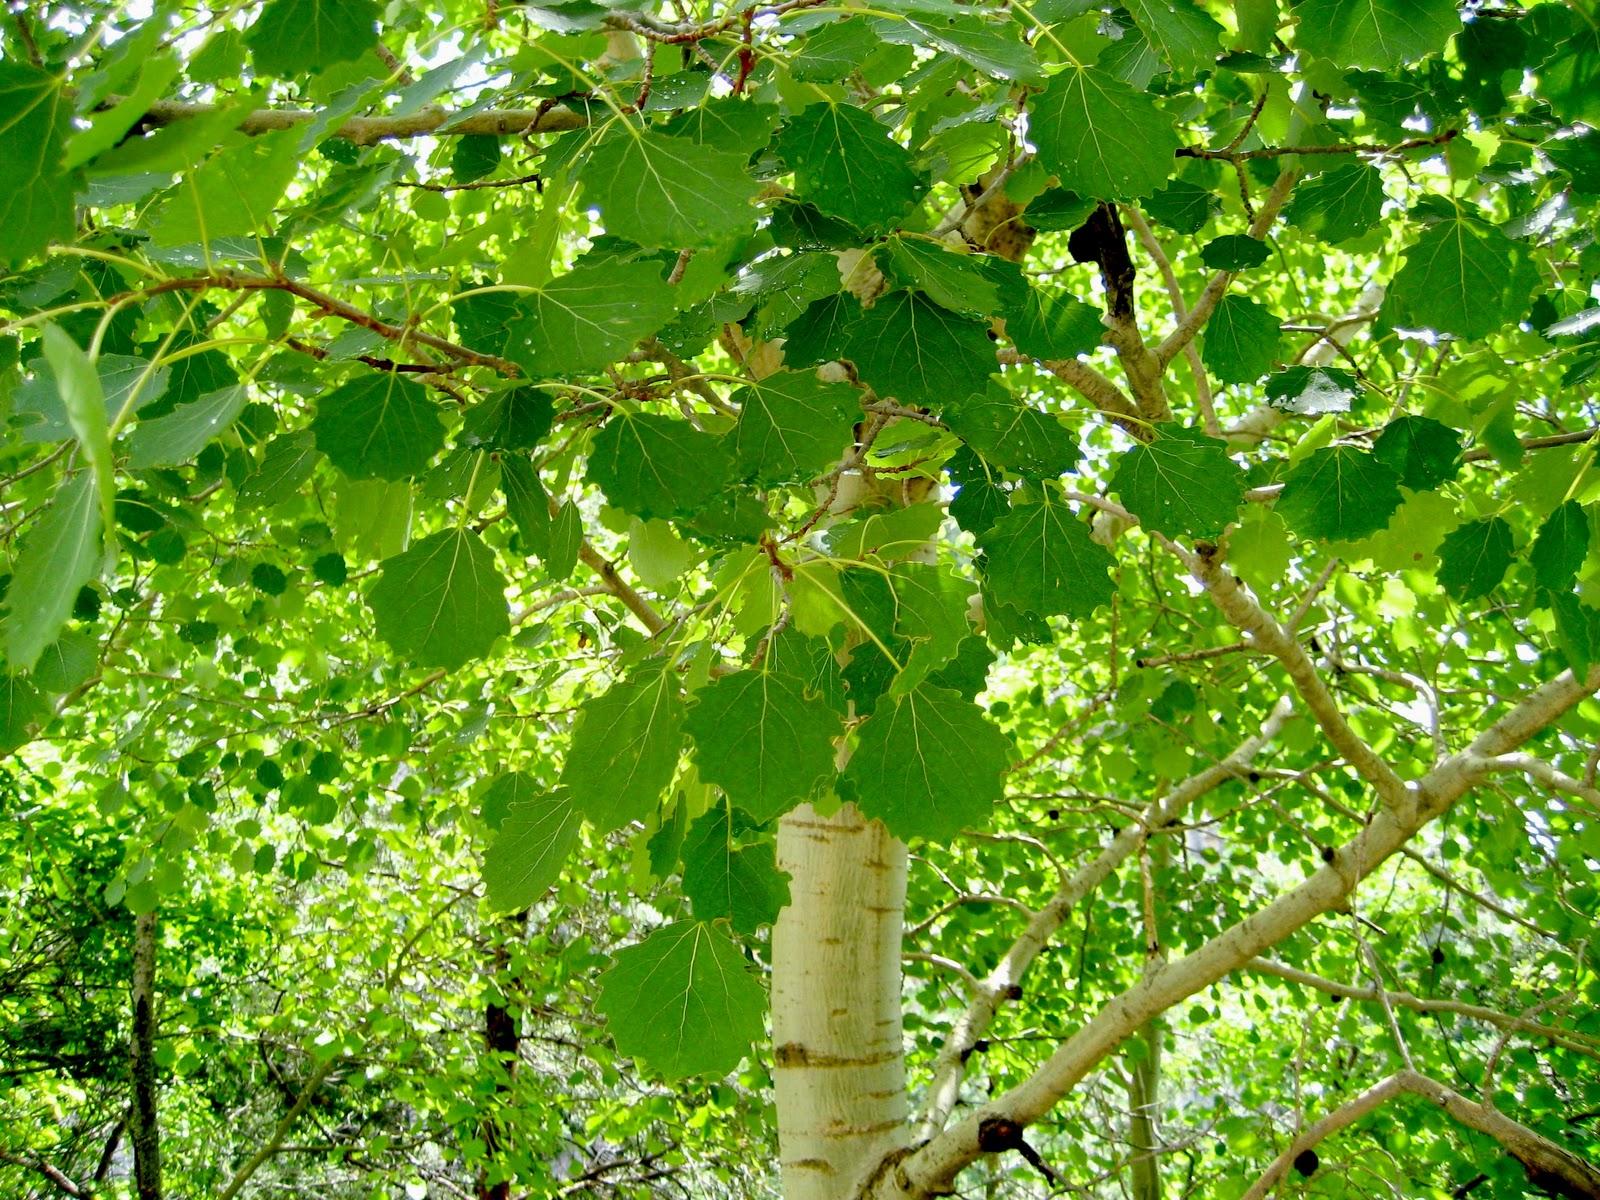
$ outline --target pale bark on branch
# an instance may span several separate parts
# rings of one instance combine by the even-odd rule
[[[1249,1188],[1240,1200],[1263,1200],[1292,1167],[1296,1157],[1342,1129],[1347,1128],[1391,1100],[1404,1095],[1417,1096],[1439,1107],[1455,1121],[1495,1140],[1505,1152],[1522,1165],[1533,1185],[1552,1194],[1578,1200],[1600,1200],[1600,1169],[1487,1104],[1473,1102],[1440,1082],[1412,1070],[1401,1070],[1307,1127]]]
[[[961,1169],[980,1157],[979,1127],[986,1121],[1001,1117],[1024,1127],[1037,1121],[1143,1024],[1241,968],[1324,913],[1344,905],[1355,888],[1426,825],[1446,812],[1483,777],[1479,760],[1511,753],[1600,687],[1600,665],[1579,681],[1569,671],[1536,689],[1480,735],[1465,752],[1450,757],[1407,788],[1409,803],[1379,809],[1359,836],[1326,854],[1327,864],[1293,888],[1190,953],[1154,971],[1106,1005],[1051,1055],[1025,1082],[980,1107],[887,1170],[862,1196],[906,1200],[941,1194]]]
[[[504,135],[564,132],[586,126],[590,120],[584,113],[565,107],[555,106],[530,109],[492,109],[460,117],[438,108],[429,108],[404,116],[350,117],[330,131],[328,136],[344,138],[363,146],[381,141],[426,136]],[[235,129],[250,136],[294,128],[314,122],[321,114],[315,110],[263,108],[242,114]],[[163,100],[152,103],[141,120],[145,127],[161,127],[218,113],[221,105]],[[108,103],[115,103],[118,97],[109,97]]]

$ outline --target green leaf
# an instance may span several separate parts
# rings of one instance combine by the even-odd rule
[[[170,246],[186,243],[212,244],[223,238],[261,233],[273,228],[272,212],[301,165],[301,131],[288,129],[253,137],[236,133],[198,169],[185,174],[155,217],[153,237],[157,245]]]
[[[482,875],[486,888],[486,903],[492,912],[518,911],[537,902],[558,878],[562,867],[578,842],[582,819],[569,793],[561,789],[546,793],[531,776],[509,771],[498,776],[482,794],[481,803],[486,810],[493,806],[505,812],[483,860]]]
[[[815,794],[833,772],[834,741],[843,731],[837,715],[819,700],[808,699],[801,679],[769,668],[736,672],[716,680],[700,691],[685,723],[696,746],[695,758],[702,778],[723,789],[730,801],[764,823]]]
[[[732,470],[723,439],[697,430],[685,421],[655,414],[617,413],[594,440],[588,463],[588,478],[605,492],[608,502],[640,517],[668,517],[692,512],[706,505],[721,489]]]
[[[256,72],[291,79],[307,71],[316,72],[328,66],[360,57],[377,43],[377,0],[269,0],[245,37],[252,54]]]
[[[1295,42],[1298,47],[1342,66],[1388,71],[1441,49],[1461,25],[1455,0],[1300,0],[1293,9],[1297,20]]]
[[[53,324],[43,330],[44,354],[52,369],[69,423],[79,444],[79,451],[90,468],[96,485],[103,530],[114,529],[115,472],[105,398],[100,377],[94,364],[69,335]]]
[[[1192,75],[1211,66],[1216,60],[1223,28],[1191,0],[1126,0],[1129,12],[1151,46],[1174,71]]]
[[[864,313],[852,296],[840,296],[816,302],[790,328],[785,354],[790,364],[799,365],[842,359],[853,362],[859,378],[882,398],[892,398],[904,405],[925,405],[934,409],[983,391],[997,366],[986,323],[957,315],[917,293],[901,291],[884,296]]]
[[[1529,556],[1538,585],[1552,592],[1564,591],[1571,586],[1588,553],[1590,541],[1590,532],[1587,514],[1577,501],[1568,500],[1555,509],[1540,528]]]
[[[1174,179],[1165,187],[1142,201],[1141,205],[1153,220],[1181,234],[1190,235],[1197,233],[1222,208],[1219,199],[1212,191],[1187,180]]]
[[[506,327],[510,339],[505,353],[535,378],[575,374],[595,370],[626,354],[639,340],[660,330],[675,314],[674,297],[662,278],[660,263],[607,261],[581,264],[520,301]]]
[[[51,240],[70,241],[75,229],[74,207],[75,177],[60,168],[66,138],[73,132],[71,103],[60,79],[45,71],[17,61],[0,61],[0,162],[7,164],[7,179],[0,193],[0,267],[16,266],[43,250]]]
[[[1040,616],[1063,614],[1079,619],[1089,618],[1098,606],[1109,604],[1115,589],[1108,573],[1116,563],[1109,550],[1093,541],[1086,523],[1076,518],[1066,504],[1046,490],[1040,503],[1016,506],[979,538],[979,545],[986,555],[986,591],[1003,603]]]
[[[1220,382],[1227,384],[1252,383],[1270,370],[1280,354],[1281,336],[1279,319],[1261,303],[1243,296],[1229,294],[1219,302],[1206,325],[1202,358],[1205,366]]]
[[[1352,163],[1323,173],[1297,185],[1282,213],[1287,223],[1329,244],[1336,244],[1365,235],[1380,225],[1385,197],[1381,174],[1376,167],[1366,163]]]
[[[861,418],[861,394],[848,384],[822,382],[813,371],[783,370],[747,385],[732,396],[741,413],[732,433],[734,458],[741,476],[763,483],[809,480],[844,456],[852,441],[852,425]]]
[[[509,632],[509,611],[505,596],[506,582],[497,569],[493,552],[473,531],[453,528],[423,538],[406,551],[382,562],[379,578],[366,595],[380,636],[407,659],[408,665],[454,669],[473,659],[484,656],[497,638]]]
[[[1003,775],[1013,753],[1009,739],[987,720],[980,708],[955,692],[925,684],[890,701],[881,701],[863,726],[844,777],[844,788],[865,814],[883,821],[898,838],[923,837],[933,841],[950,841],[966,826],[984,826],[1003,795]]]
[[[153,368],[149,360],[135,356],[103,354],[93,363],[104,399],[105,422],[108,428],[125,408],[135,414],[166,395],[173,373],[166,366]],[[43,362],[32,360],[36,377],[15,390],[15,406],[19,413],[37,418],[24,425],[20,437],[26,442],[52,442],[75,436],[65,404],[63,389],[47,357]]]
[[[787,874],[778,871],[773,843],[767,839],[750,846],[735,847],[731,817],[726,804],[716,804],[689,828],[683,846],[683,890],[699,921],[727,919],[736,932],[753,935],[761,925],[771,924],[790,899]]]
[[[490,395],[466,411],[461,430],[460,444],[473,447],[485,447],[509,451],[528,450],[537,446],[549,432],[553,422],[553,404],[544,389],[531,387],[516,387]]]
[[[236,384],[209,393],[179,406],[163,416],[139,423],[131,435],[129,464],[134,470],[158,466],[177,466],[189,461],[217,436],[231,426],[245,406],[248,396],[244,385]]]
[[[81,632],[68,630],[64,632],[44,650],[31,672],[31,680],[42,692],[60,695],[71,691],[93,675],[99,659],[99,648],[94,638]]]
[[[506,500],[506,508],[521,535],[524,548],[543,558],[549,558],[552,520],[549,497],[533,465],[522,455],[507,455],[502,459],[500,485]]]
[[[1511,527],[1501,518],[1495,517],[1463,524],[1444,538],[1439,550],[1440,566],[1437,579],[1446,592],[1463,602],[1487,595],[1497,586],[1512,562],[1514,545]]]
[[[919,289],[936,303],[952,311],[980,317],[994,315],[1000,308],[999,288],[986,271],[980,256],[957,253],[934,241],[895,234],[885,241],[887,274],[905,286]]]
[[[1600,662],[1600,611],[1582,603],[1570,592],[1550,594],[1547,598],[1554,617],[1556,641],[1573,672],[1581,676],[1596,662]]]
[[[1293,532],[1308,539],[1355,540],[1382,529],[1402,501],[1399,475],[1376,456],[1349,446],[1336,446],[1315,451],[1288,473],[1274,509]]]
[[[1203,265],[1209,269],[1236,272],[1256,267],[1267,261],[1269,251],[1265,242],[1247,235],[1231,234],[1218,237],[1207,243],[1202,249],[1201,256]]]
[[[675,772],[683,742],[684,705],[675,673],[658,664],[640,669],[582,705],[561,775],[561,783],[570,789],[579,808],[597,833],[606,834],[632,821],[644,819],[654,812]]]
[[[1229,455],[1226,442],[1177,425],[1160,425],[1153,441],[1137,446],[1122,456],[1110,484],[1145,527],[1172,536],[1218,537],[1233,520],[1246,490],[1244,473]]]
[[[1424,232],[1406,251],[1405,262],[1388,288],[1382,316],[1389,324],[1410,328],[1427,328],[1469,339],[1482,338],[1521,318],[1540,275],[1525,252],[1496,228],[1473,218],[1443,219]]]
[[[922,188],[919,178],[911,166],[911,153],[892,138],[885,127],[864,109],[828,102],[809,105],[779,131],[775,151],[795,175],[795,193],[821,211],[869,231],[889,225],[908,211]]]
[[[977,535],[986,531],[1009,510],[1009,500],[999,484],[998,474],[968,446],[962,445],[951,457],[946,465],[951,481],[957,488],[956,495],[949,503],[949,513],[963,531]]]
[[[678,249],[709,246],[753,226],[757,214],[751,203],[761,187],[744,169],[747,155],[708,147],[619,121],[601,139],[581,173],[586,200],[600,210],[606,232],[646,247]]]
[[[17,674],[0,673],[0,754],[8,754],[32,739],[49,720],[52,714],[50,706],[28,680]]]
[[[883,41],[892,44],[927,46],[954,56],[988,75],[1013,82],[1037,84],[1043,80],[1034,51],[1021,40],[1018,23],[997,13],[997,20],[957,9],[940,9],[937,14],[911,11],[896,19],[880,19],[871,24]]]
[[[311,430],[299,430],[278,436],[268,443],[258,467],[239,484],[237,502],[241,507],[270,506],[292,495],[314,470],[320,454],[315,447]]]
[[[943,417],[951,429],[988,462],[1028,478],[1058,477],[1074,467],[1080,456],[1078,437],[1056,417],[1019,402],[1005,389],[993,383],[984,392],[947,406]]]
[[[545,563],[551,582],[561,582],[569,578],[575,568],[583,542],[583,528],[581,514],[575,504],[568,503],[561,506],[552,520],[549,551]]]
[[[96,574],[102,555],[102,520],[93,473],[81,470],[63,479],[43,514],[23,539],[7,598],[10,610],[6,623],[6,657],[12,670],[31,670],[45,648],[55,642],[71,612],[80,589]]]
[[[606,1019],[619,1052],[638,1058],[670,1080],[696,1074],[722,1075],[735,1067],[751,1045],[762,1036],[766,999],[763,987],[749,972],[743,956],[728,936],[704,922],[679,922],[653,931],[643,942],[620,951],[600,980],[596,1008]]]
[[[1171,121],[1148,93],[1134,88],[1097,68],[1069,68],[1054,76],[1029,107],[1029,138],[1037,147],[1040,161],[1059,178],[1061,186],[1082,195],[1104,200],[1131,199],[1149,195],[1166,183],[1174,168],[1174,153],[1181,144]]]
[[[502,158],[500,139],[493,135],[467,135],[456,138],[450,162],[451,177],[458,183],[469,183],[488,177],[498,168]]]
[[[1462,446],[1459,433],[1429,417],[1403,416],[1387,424],[1373,443],[1373,456],[1399,475],[1401,484],[1414,491],[1432,490],[1455,479],[1460,472]]]
[[[1329,413],[1350,412],[1353,402],[1361,397],[1361,384],[1353,372],[1340,368],[1295,366],[1269,377],[1266,386],[1267,401],[1273,408],[1299,415],[1320,416]]]
[[[987,267],[1000,281],[1001,313],[1005,319],[1005,334],[1022,353],[1044,360],[1064,359],[1091,352],[1099,345],[1105,331],[1101,310],[1063,292],[1050,291],[1034,287],[1014,264],[1001,260],[991,260]]]
[[[311,427],[317,448],[350,479],[400,480],[420,473],[444,444],[444,430],[437,405],[422,385],[409,381],[395,371],[364,375],[320,397]]]

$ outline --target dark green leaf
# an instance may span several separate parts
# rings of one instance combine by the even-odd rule
[[[1187,74],[1196,73],[1212,65],[1220,50],[1223,28],[1191,0],[1126,0],[1129,12],[1151,46],[1174,71]]]
[[[1011,743],[984,715],[981,709],[955,692],[924,685],[892,700],[881,701],[863,726],[845,775],[847,789],[865,814],[880,819],[900,838],[923,837],[933,841],[948,841],[969,825],[984,826],[1003,793],[1002,778],[1011,756]]]
[[[950,54],[990,76],[1010,81],[1031,84],[1043,82],[1034,50],[1020,38],[1018,23],[997,12],[994,19],[987,19],[979,12],[964,12],[958,9],[946,9],[938,12],[909,12],[896,19],[879,19],[872,24],[879,37],[890,43],[929,47]]]
[[[1221,534],[1234,518],[1245,491],[1245,476],[1229,455],[1226,442],[1177,425],[1161,425],[1152,441],[1135,447],[1122,456],[1110,486],[1121,494],[1123,503],[1147,528],[1173,536],[1215,537]]]
[[[619,413],[612,418],[594,441],[588,464],[588,478],[602,489],[611,503],[642,518],[667,517],[696,511],[717,494],[732,472],[724,440],[692,428],[686,421],[654,414]]]
[[[72,131],[72,105],[58,77],[19,61],[0,61],[0,162],[7,163],[7,180],[0,192],[0,267],[15,266],[39,253],[51,240],[70,240],[74,232],[74,177],[60,168],[65,140]]]
[[[502,159],[500,139],[493,135],[466,135],[456,139],[450,162],[451,175],[457,183],[468,183],[483,179],[493,174]]]
[[[806,107],[780,131],[776,144],[777,153],[795,174],[797,195],[827,214],[868,230],[882,228],[902,216],[915,201],[922,184],[911,166],[911,156],[869,112],[859,108],[824,102]]]
[[[80,589],[97,573],[102,559],[102,523],[93,474],[85,469],[63,479],[44,513],[23,539],[7,598],[10,612],[6,620],[6,657],[12,670],[31,669],[45,648],[56,640],[72,610]]]
[[[986,594],[993,594],[1000,602],[1040,616],[1063,614],[1080,619],[1089,617],[1097,607],[1110,603],[1115,588],[1108,574],[1116,563],[1110,552],[1092,540],[1087,524],[1075,517],[1066,504],[1046,491],[1040,503],[1017,506],[978,539],[986,557]]]
[[[1365,163],[1351,163],[1325,172],[1297,185],[1283,211],[1287,223],[1330,244],[1337,244],[1367,234],[1380,225],[1382,208],[1385,198],[1381,174],[1375,167]]]
[[[506,327],[510,340],[507,354],[535,378],[573,374],[598,369],[626,353],[641,339],[660,330],[675,314],[675,300],[663,279],[659,262],[607,262],[581,264],[521,301]]]
[[[972,316],[991,316],[1000,309],[999,288],[985,271],[983,259],[979,256],[956,253],[931,240],[894,235],[886,241],[885,267],[890,276],[908,287],[918,288],[932,300],[950,310]]]
[[[1403,416],[1387,424],[1373,444],[1373,456],[1398,474],[1403,485],[1415,491],[1432,490],[1456,478],[1459,473],[1462,448],[1460,434],[1430,417]]]
[[[1141,201],[1141,205],[1153,220],[1181,234],[1190,235],[1198,232],[1221,208],[1220,200],[1213,192],[1187,180],[1177,179],[1171,181],[1166,187]]]
[[[1153,97],[1096,68],[1071,67],[1054,76],[1030,105],[1029,136],[1037,147],[1041,162],[1059,177],[1061,186],[1083,195],[1105,200],[1130,199],[1148,195],[1164,185],[1175,167],[1173,156],[1180,144],[1170,117],[1160,110]]]
[[[1231,234],[1218,237],[1207,243],[1202,249],[1201,257],[1204,265],[1209,269],[1236,272],[1259,266],[1269,258],[1269,251],[1265,242],[1247,235]]]
[[[716,804],[689,828],[682,847],[684,895],[690,900],[695,916],[702,921],[727,919],[736,932],[753,935],[760,926],[775,922],[780,910],[789,902],[788,876],[777,869],[773,843],[768,839],[743,847],[734,846],[732,822],[726,804]]]
[[[312,428],[317,448],[349,478],[399,480],[421,473],[444,443],[444,430],[437,406],[424,387],[406,379],[394,371],[362,376],[320,397]]]
[[[243,409],[248,397],[244,385],[234,384],[180,405],[165,415],[138,424],[130,439],[129,467],[137,469],[159,466],[176,466],[188,462],[219,434],[230,427]]]
[[[517,526],[525,549],[543,558],[549,558],[552,519],[549,497],[533,465],[522,455],[507,455],[501,462],[501,489],[505,495],[507,512]]]
[[[687,248],[708,246],[754,225],[756,213],[751,204],[760,186],[744,169],[746,154],[712,148],[623,122],[616,122],[595,148],[581,175],[586,199],[599,209],[607,232],[647,247]]]
[[[480,446],[509,451],[526,450],[536,447],[550,430],[553,420],[553,405],[545,390],[533,387],[517,387],[490,395],[466,411],[462,426],[460,443],[467,446]]]
[[[1552,592],[1559,592],[1570,588],[1588,553],[1590,538],[1588,517],[1579,502],[1568,500],[1562,504],[1545,520],[1538,533],[1529,556],[1538,585]]]
[[[1384,528],[1402,500],[1399,474],[1376,456],[1349,446],[1337,446],[1315,451],[1288,473],[1274,509],[1291,530],[1302,537],[1335,540],[1355,540]]]
[[[494,838],[485,854],[482,873],[486,888],[486,903],[491,911],[506,912],[523,909],[538,901],[558,877],[562,866],[577,843],[582,820],[569,793],[559,788],[552,792],[541,789],[533,778],[518,772],[507,772],[497,777],[480,798],[486,812],[492,807],[504,812]]]
[[[774,373],[739,390],[733,397],[741,412],[732,434],[734,455],[741,474],[763,484],[810,479],[843,457],[852,442],[852,425],[861,418],[860,392],[847,384],[821,382],[814,371],[783,371]]]
[[[1445,536],[1439,550],[1441,564],[1437,579],[1445,591],[1460,601],[1467,601],[1489,594],[1499,583],[1512,562],[1513,540],[1510,525],[1500,517],[1468,522]]]
[[[1461,25],[1454,0],[1299,0],[1294,9],[1297,22],[1295,37],[1296,46],[1343,66],[1386,71],[1440,50]]]
[[[1058,477],[1076,465],[1080,454],[1077,436],[1055,417],[1019,402],[1002,387],[992,383],[984,392],[945,407],[944,419],[952,430],[990,463],[1030,478]]]
[[[1228,384],[1252,383],[1271,369],[1280,352],[1281,336],[1279,319],[1263,305],[1244,296],[1229,295],[1219,302],[1206,325],[1202,358],[1205,366],[1220,382]]]
[[[1538,280],[1538,272],[1522,249],[1494,227],[1475,219],[1457,218],[1440,221],[1424,232],[1406,251],[1405,262],[1389,287],[1382,312],[1389,324],[1411,328],[1428,328],[1470,339],[1481,338],[1508,325],[1524,314],[1531,293]]]
[[[359,57],[376,44],[378,8],[376,0],[269,0],[244,39],[252,52],[255,69],[260,74],[291,78]]]

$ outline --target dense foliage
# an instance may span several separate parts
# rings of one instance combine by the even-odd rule
[[[909,845],[901,1000],[912,1127],[893,1119],[871,1188],[994,1194],[1231,1198],[1280,1186],[1320,1197],[1598,1194],[1600,1064],[1600,503],[1593,382],[1600,373],[1600,17],[1591,3],[1424,0],[797,0],[746,8],[699,0],[36,1],[10,4],[0,28],[0,495],[5,585],[0,633],[0,1191],[7,1195],[351,1196],[806,1195],[779,1148],[772,1075],[805,1059],[767,1043],[771,927],[803,883],[783,868],[782,823],[858,810]]]

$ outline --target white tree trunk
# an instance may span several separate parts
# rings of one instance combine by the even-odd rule
[[[772,1011],[782,1177],[786,1200],[847,1200],[887,1154],[907,1145],[907,1110],[901,1016],[901,947],[907,847],[848,803],[826,819],[806,804],[783,818],[778,833],[778,865],[791,874],[791,903],[781,914],[774,929]]]

